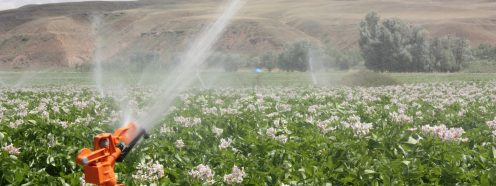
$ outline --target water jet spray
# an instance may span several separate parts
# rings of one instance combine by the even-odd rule
[[[312,80],[313,85],[316,86],[318,85],[318,81],[315,72],[316,72],[315,61],[315,53],[313,49],[309,48],[308,51],[308,57],[309,69]]]
[[[198,77],[198,72],[194,69],[200,65],[210,56],[212,47],[219,38],[231,20],[242,6],[242,0],[230,0],[227,8],[221,16],[197,38],[186,54],[182,59],[182,63],[173,70],[168,76],[168,81],[164,81],[160,88],[164,96],[155,98],[152,103],[154,103],[146,113],[138,117],[141,125],[139,128],[133,121],[116,130],[113,135],[109,133],[101,134],[96,136],[93,143],[94,151],[86,148],[80,151],[76,161],[79,164],[84,166],[84,171],[86,182],[102,185],[117,185],[114,170],[115,161],[123,160],[125,156],[141,138],[147,136],[145,130],[150,129],[154,123],[158,121],[168,110],[179,93],[183,91],[192,83],[195,78],[194,73],[196,72]]]
[[[100,34],[101,28],[101,24],[102,20],[101,15],[93,15],[91,20],[92,24],[92,29],[95,40],[95,50],[93,54],[93,73],[96,86],[98,92],[103,98],[104,94],[102,79],[102,75],[103,71],[102,66],[102,47]]]
[[[196,68],[198,68],[212,53],[211,49],[230,23],[232,19],[243,5],[245,1],[241,0],[229,0],[229,4],[221,16],[210,26],[200,34],[198,38],[196,38],[190,48],[181,59],[181,63],[171,72],[168,75],[166,79],[161,85],[159,89],[163,96],[153,99],[152,104],[148,111],[145,114],[138,117],[139,123],[146,129],[150,129],[168,110],[177,96],[193,83],[195,79]]]

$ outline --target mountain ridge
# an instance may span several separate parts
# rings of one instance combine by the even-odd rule
[[[187,48],[192,39],[203,29],[216,18],[225,1],[213,0],[150,0],[131,2],[83,2],[25,6],[14,10],[0,11],[0,68],[5,69],[17,68],[70,67],[94,62],[97,51],[102,55],[98,57],[105,62],[128,62],[132,56],[149,53],[159,54],[161,62],[167,63]],[[384,18],[397,17],[406,22],[423,26],[433,36],[450,34],[469,39],[473,47],[481,43],[496,43],[496,1],[477,0],[469,2],[461,1],[437,1],[421,0],[413,2],[404,0],[310,0],[306,1],[288,0],[265,1],[261,0],[250,0],[245,6],[216,45],[216,51],[255,56],[267,52],[280,52],[286,44],[297,41],[306,40],[320,46],[330,43],[338,48],[357,48],[358,32],[358,24],[369,11],[376,11]]]

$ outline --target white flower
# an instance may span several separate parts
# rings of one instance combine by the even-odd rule
[[[48,141],[48,146],[50,147],[54,147],[57,143],[57,142],[53,134],[49,133],[47,137]]]
[[[6,152],[11,155],[16,155],[16,156],[20,154],[19,148],[14,147],[13,144],[10,144],[10,145],[2,147],[2,150]]]
[[[43,111],[42,114],[43,118],[48,119],[49,119],[49,112],[45,111]]]
[[[463,138],[461,137],[465,131],[464,130],[463,128],[448,128],[444,125],[435,126],[431,127],[430,125],[424,125],[426,126],[422,126],[421,130],[423,133],[433,135],[439,137],[441,140],[446,141],[466,141],[469,139]]]
[[[288,141],[288,137],[285,135],[277,135],[279,136],[275,137],[276,140],[282,143],[286,143]]]
[[[93,186],[93,184],[87,183],[86,183],[84,174],[83,173],[82,177],[79,178],[80,182],[80,186]]]
[[[282,134],[277,135],[277,131],[276,129],[271,127],[266,130],[266,134],[267,136],[276,140],[282,143],[286,143],[288,141],[288,137],[286,135]]]
[[[273,121],[273,125],[277,127],[279,127],[280,121],[281,120],[277,119]]]
[[[232,139],[228,138],[227,140],[223,139],[221,139],[221,142],[218,147],[222,150],[227,148],[230,147],[231,143],[232,143]]]
[[[252,104],[250,104],[247,106],[247,110],[252,111],[256,111],[256,107]]]
[[[81,177],[79,178],[80,182],[80,186],[87,186],[87,184],[84,178],[84,175],[83,173],[83,177]]]
[[[65,106],[62,107],[63,112],[68,113],[70,112],[70,109]]]
[[[211,107],[213,108],[203,108],[203,114],[205,115],[214,114],[214,115],[218,113],[218,109],[215,107]]]
[[[313,123],[312,124],[316,121],[315,120],[312,116],[308,116],[305,120],[305,122],[309,123]]]
[[[373,125],[369,123],[353,123],[351,126],[356,137],[357,136],[364,136],[368,134],[373,127]]]
[[[403,110],[398,111],[400,112],[393,112],[389,114],[393,121],[400,123],[402,122],[406,123],[410,123],[413,122],[413,118],[405,114]],[[422,113],[419,111],[421,113],[415,113],[419,115]]]
[[[272,128],[268,128],[266,132],[266,135],[270,137],[275,138],[276,136],[276,129],[271,127]]]
[[[327,134],[328,133],[336,130],[338,128],[336,127],[329,127],[329,126],[331,123],[336,121],[340,119],[339,118],[335,116],[333,116],[327,120],[323,121],[321,121],[317,122],[317,126],[323,134]]]
[[[63,128],[67,128],[67,126],[68,126],[66,121],[60,121],[57,123],[63,127]]]
[[[14,129],[21,125],[22,123],[23,125],[23,121],[21,120],[17,120],[14,122],[10,122],[9,125],[10,128],[14,128]]]
[[[180,116],[176,117],[174,117],[175,122],[185,127],[190,127],[198,125],[201,123],[201,119],[199,118],[191,118]]]
[[[317,105],[313,105],[311,106],[306,110],[310,113],[312,113],[314,114],[318,111],[316,110],[320,107]]]
[[[54,113],[59,113],[60,112],[60,108],[57,106],[53,106],[52,109],[52,111],[56,112]]]
[[[277,106],[276,104],[276,109],[281,112],[287,112],[291,111],[291,105],[287,104],[278,104]]]
[[[194,170],[189,171],[189,175],[194,179],[200,180],[204,182],[205,183],[213,184],[215,182],[214,179],[214,172],[212,171],[208,165],[199,164]]]
[[[172,128],[164,126],[163,125],[160,129],[160,133],[163,134],[174,133],[174,130]]]
[[[217,99],[217,101],[216,99],[214,103],[218,105],[223,105],[224,103],[224,101],[220,99]]]
[[[357,115],[352,115],[346,121],[342,123],[342,126],[346,128],[350,128],[352,129],[355,136],[360,137],[367,135],[373,127],[373,125],[369,123],[362,123],[360,117],[356,116]]]
[[[223,133],[223,129],[217,128],[218,127],[214,127],[213,126],[212,131],[215,135],[217,137],[218,137]]]
[[[486,124],[488,127],[494,130],[496,129],[496,117],[495,119],[491,121],[487,121]]]
[[[246,175],[245,171],[244,173],[244,168],[243,166],[240,170],[238,166],[234,166],[231,174],[224,175],[224,182],[229,185],[236,184],[241,184],[243,181],[243,179]]]
[[[81,110],[87,108],[89,103],[90,102],[84,101],[76,101],[73,103],[76,107],[77,108]]]
[[[20,110],[17,114],[18,116],[22,118],[27,116],[28,114],[27,110]]]
[[[135,174],[132,175],[133,179],[135,179],[141,182],[146,182],[150,183],[155,182],[162,178],[165,174],[164,171],[164,167],[158,162],[150,161],[146,163],[144,162],[140,162],[137,167]]]
[[[176,140],[175,144],[176,148],[181,149],[185,147],[185,144],[182,139],[178,139],[180,140]]]

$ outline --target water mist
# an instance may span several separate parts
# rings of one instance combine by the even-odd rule
[[[0,81],[0,87],[7,87],[7,85],[1,78]]]
[[[230,23],[232,19],[244,4],[244,0],[230,0],[225,10],[215,22],[204,30],[194,41],[187,52],[182,56],[180,64],[174,68],[174,70],[170,72],[161,84],[159,89],[160,93],[153,99],[151,107],[141,115],[138,118],[138,124],[144,128],[149,129],[160,120],[172,105],[177,96],[182,92],[197,79],[196,72],[199,67],[212,53],[211,49],[216,42]]]
[[[20,77],[15,82],[13,86],[14,88],[18,88],[26,86],[27,83],[28,85],[32,84],[36,77],[38,77],[43,74],[45,74],[51,71],[54,68],[48,68],[41,71],[37,71],[31,72],[30,71],[22,72]]]
[[[315,51],[311,48],[309,48],[308,51],[308,56],[309,70],[312,80],[313,85],[316,86],[317,86],[319,82],[318,81],[315,72],[316,74],[316,58]]]
[[[104,33],[104,19],[102,14],[95,13],[91,17],[92,34],[94,39],[94,50],[92,58],[92,77],[95,82],[95,87],[97,92],[100,97],[108,96],[113,98],[117,103],[121,112],[121,119],[125,124],[132,119],[133,108],[128,94],[129,92],[129,85],[124,82],[127,77],[121,74],[123,73],[117,74],[111,70],[105,74],[110,74],[111,77],[104,77],[104,70],[105,70],[103,66],[105,41],[102,36]]]
[[[102,22],[102,18],[101,15],[97,14],[93,15],[91,20],[92,24],[92,32],[94,39],[95,47],[93,55],[93,78],[96,84],[96,88],[100,96],[104,96],[103,82],[102,77],[103,72],[102,65],[102,40],[100,35]]]

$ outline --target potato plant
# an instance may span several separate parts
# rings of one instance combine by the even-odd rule
[[[141,141],[124,162],[116,165],[119,182],[129,185],[366,185],[494,185],[496,172],[496,82],[453,82],[364,88],[281,88],[192,90],[179,97],[176,104],[150,131],[151,137]],[[110,132],[122,124],[123,106],[116,96],[101,97],[86,88],[62,87],[40,87],[42,88],[2,89],[0,96],[0,185],[76,185],[83,184],[82,168],[74,163],[79,149],[90,147],[94,135],[105,132]],[[150,98],[160,93],[148,88],[135,88],[125,98],[130,102],[124,106],[138,114],[145,112]]]

